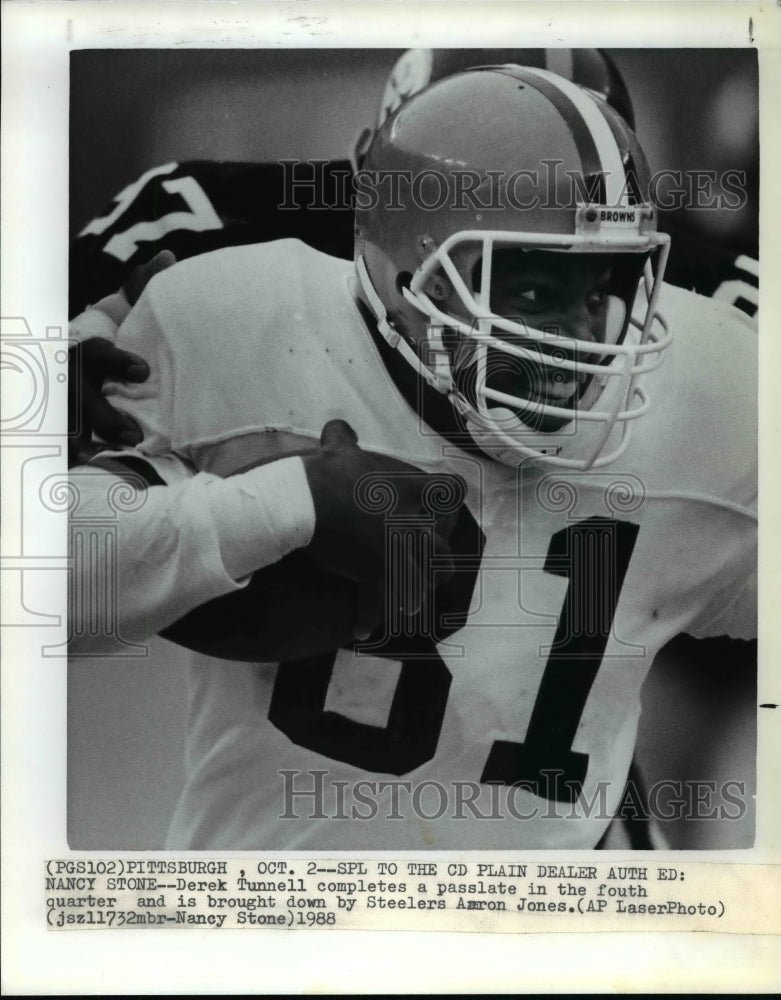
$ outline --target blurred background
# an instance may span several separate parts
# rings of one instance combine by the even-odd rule
[[[285,158],[344,158],[359,130],[376,118],[385,79],[402,50],[108,50],[73,51],[71,58],[70,211],[72,237],[105,208],[122,188],[153,166],[190,159],[264,161]],[[71,848],[90,850],[161,848],[181,780],[186,692],[183,657],[178,648],[157,639],[146,659],[73,660],[69,669],[68,825]],[[756,53],[751,50],[630,50],[607,50],[625,79],[635,110],[637,131],[653,170],[745,170],[749,198],[739,212],[689,208],[675,214],[693,233],[756,257],[758,216],[758,87]],[[646,684],[638,756],[649,781],[689,779],[744,782],[748,813],[739,820],[717,822],[691,819],[663,824],[672,846],[682,849],[748,847],[753,843],[756,711],[755,645],[721,640],[701,642],[683,638],[671,644],[658,659]]]
[[[71,223],[73,236],[127,184],[151,166],[188,159],[256,161],[295,157],[344,158],[359,129],[375,120],[386,78],[402,50],[116,50],[75,51],[71,57]],[[636,129],[653,170],[746,170],[749,196],[745,207],[737,213],[691,208],[681,213],[690,227],[731,247],[756,254],[758,199],[758,84],[756,52],[750,49],[607,50],[627,84],[636,114]]]

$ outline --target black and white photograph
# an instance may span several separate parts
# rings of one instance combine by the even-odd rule
[[[766,61],[772,19],[726,16],[723,27],[667,33],[598,18],[602,35],[565,17],[555,29],[526,4],[492,5],[480,30],[438,19],[430,3],[415,30],[315,3],[288,5],[268,30],[258,5],[207,5],[224,15],[177,32],[173,3],[139,27],[84,3],[63,24],[56,129],[27,115],[17,134],[4,124],[4,206],[16,232],[32,186],[9,154],[9,136],[37,136],[26,154],[65,156],[46,194],[2,296],[4,408],[4,628],[32,677],[5,673],[5,773],[35,717],[57,750],[19,754],[35,793],[14,789],[3,839],[40,838],[47,894],[29,888],[51,931],[105,923],[114,938],[117,902],[90,893],[127,889],[134,925],[233,927],[276,924],[337,935],[460,930],[526,936],[531,955],[559,930],[651,930],[626,914],[691,920],[682,930],[731,932],[720,958],[739,960],[738,877],[778,876],[768,835],[779,804],[766,764],[780,697],[770,669],[775,468],[765,316],[779,317],[765,255],[772,223]],[[765,888],[744,927],[780,933]],[[757,992],[766,986],[769,941],[758,943]],[[708,949],[728,934],[699,935]]]
[[[71,603],[68,780],[71,847],[192,850],[716,848],[753,845],[756,637],[758,78],[756,51],[746,50],[461,49],[258,51],[86,50],[71,53],[71,208],[70,309],[80,357],[72,481],[80,497],[70,517],[76,569]]]

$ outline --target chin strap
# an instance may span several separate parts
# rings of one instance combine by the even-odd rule
[[[451,392],[453,384],[449,355],[441,339],[441,333],[437,333],[435,328],[429,332],[429,345],[434,357],[434,366],[433,370],[423,364],[415,350],[394,326],[388,318],[385,306],[373,287],[362,255],[356,259],[356,271],[363,294],[376,318],[378,331],[390,346],[398,351],[404,359],[426,383],[442,394]]]

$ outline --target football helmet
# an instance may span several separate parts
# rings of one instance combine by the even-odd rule
[[[405,101],[432,83],[449,76],[475,67],[511,64],[547,69],[598,94],[620,114],[631,128],[635,128],[633,106],[624,80],[612,60],[602,49],[588,49],[551,48],[547,49],[408,49],[399,57],[386,80],[376,121],[359,132],[351,151],[351,162],[356,172],[375,132]]]
[[[628,445],[630,424],[649,409],[641,376],[657,367],[672,337],[657,306],[670,238],[657,232],[655,207],[644,200],[651,177],[645,157],[627,123],[600,98],[547,70],[511,65],[473,69],[437,82],[403,104],[376,134],[357,177],[356,260],[359,295],[373,312],[382,335],[429,385],[448,396],[465,428],[481,450],[508,465],[532,457],[560,467],[584,469],[612,463]],[[576,308],[560,309],[544,298],[572,298],[571,287],[585,283]],[[537,273],[537,286],[523,284],[529,271]]]

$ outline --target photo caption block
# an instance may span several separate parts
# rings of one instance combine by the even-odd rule
[[[434,931],[550,932],[597,931],[712,931],[735,934],[771,934],[779,931],[777,903],[780,877],[775,866],[746,864],[523,861],[324,859],[144,859],[103,857],[46,861],[45,867],[45,920],[52,930],[136,928],[257,928],[426,929]]]

